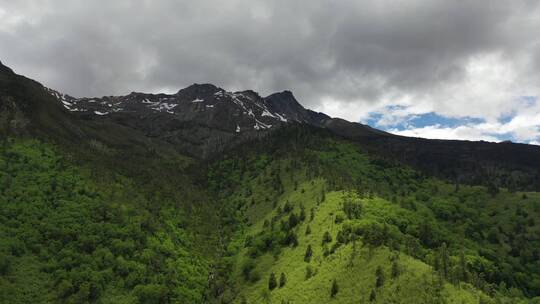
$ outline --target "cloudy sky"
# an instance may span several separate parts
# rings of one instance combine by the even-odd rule
[[[0,0],[0,60],[17,72],[38,80],[48,86],[77,97],[124,94],[134,91],[157,92],[173,92],[192,83],[213,83],[228,90],[254,89],[264,95],[287,89],[293,91],[298,100],[307,107],[330,115],[364,123],[399,134],[424,137],[498,141],[504,140],[540,144],[540,6],[536,0],[478,0],[474,1],[420,0],[403,1],[385,0],[286,0],[221,0],[217,1],[139,0],[92,1],[82,0]]]

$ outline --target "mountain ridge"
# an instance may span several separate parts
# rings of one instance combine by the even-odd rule
[[[297,124],[303,124],[328,130],[335,135],[360,143],[369,153],[406,164],[429,174],[459,183],[487,184],[492,182],[502,186],[507,186],[516,183],[524,189],[540,189],[540,146],[511,143],[493,143],[478,141],[436,140],[399,136],[375,129],[369,126],[336,118],[304,108],[296,99],[291,91],[277,92],[264,97],[251,90],[229,92],[212,84],[193,84],[173,94],[155,94],[135,92],[122,96],[87,97],[75,98],[47,88],[35,81],[16,74],[10,69],[2,65],[0,71],[1,108],[11,111],[3,111],[2,128],[12,133],[31,133],[85,144],[96,141],[112,149],[130,147],[143,153],[158,150],[179,152],[198,159],[206,159],[220,155],[223,151],[258,138],[264,138],[277,129]]]

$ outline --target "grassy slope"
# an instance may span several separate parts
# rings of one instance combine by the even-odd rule
[[[297,191],[288,191],[282,197],[279,204],[284,204],[287,200],[297,205],[302,204],[308,209],[315,208],[315,216],[312,222],[307,221],[298,226],[299,246],[292,248],[285,248],[277,258],[268,253],[259,258],[256,269],[261,274],[261,280],[253,284],[245,281],[242,277],[240,267],[246,257],[246,248],[240,250],[234,275],[241,289],[239,300],[245,297],[248,303],[262,303],[269,297],[273,303],[279,303],[284,300],[294,303],[327,303],[331,301],[330,288],[333,280],[337,280],[340,291],[333,300],[337,303],[355,303],[367,301],[375,284],[375,271],[378,266],[382,266],[387,277],[390,277],[391,257],[397,254],[384,247],[371,250],[358,242],[356,256],[352,257],[352,244],[342,246],[333,254],[327,257],[323,257],[321,241],[326,230],[335,238],[341,224],[334,223],[336,213],[340,213],[344,192],[331,192],[326,195],[326,200],[318,204],[316,203],[324,183],[321,179],[316,181],[302,183]],[[388,303],[393,300],[402,303],[431,303],[431,294],[436,276],[431,267],[404,254],[399,254],[399,263],[402,273],[396,280],[388,279],[384,287],[378,290],[377,297],[379,303]],[[447,303],[478,303],[478,292],[469,286],[459,289],[450,284],[446,284],[441,294],[451,300]],[[283,288],[277,288],[274,292],[268,293],[268,277],[272,271],[276,274],[286,273],[287,283]],[[379,205],[390,204],[379,198],[366,201],[366,208],[376,212]],[[270,220],[272,213],[258,220],[254,217],[256,223],[248,229],[248,233],[258,231],[263,228],[264,219]],[[303,262],[307,245],[311,244],[314,252],[311,263]],[[311,265],[316,273],[312,278],[306,279],[306,266]],[[311,227],[311,235],[305,235],[306,225]]]

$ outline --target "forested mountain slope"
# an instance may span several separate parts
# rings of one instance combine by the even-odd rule
[[[165,166],[175,166],[177,170],[183,170],[189,160],[184,159],[170,160],[166,163],[152,161],[144,163],[155,168],[154,172],[144,172],[142,165],[136,178],[97,166],[74,167],[68,155],[62,156],[55,147],[32,140],[17,139],[6,141],[0,150],[0,303],[46,303],[57,302],[76,303],[95,302],[102,303],[201,302],[207,285],[210,261],[214,258],[208,248],[214,248],[216,230],[209,223],[215,214],[199,210],[201,205],[210,205],[203,191],[190,183],[190,179],[166,169]]]
[[[237,227],[221,263],[222,277],[214,284],[214,292],[227,301],[242,303],[280,302],[285,303],[426,303],[479,303],[520,302],[523,297],[536,297],[540,292],[539,236],[540,195],[535,192],[513,192],[503,189],[456,185],[432,178],[397,163],[368,156],[360,145],[301,128],[296,130],[284,130],[260,147],[235,153],[214,165],[209,172],[212,189],[221,194],[227,222],[235,223]],[[219,189],[235,189],[225,193]]]
[[[305,124],[328,130],[335,135],[360,143],[371,153],[397,161],[421,171],[456,183],[491,185],[540,191],[540,146],[522,144],[420,139],[393,135],[361,124],[327,116],[304,108],[289,90],[262,97],[254,91],[229,92],[210,84],[196,84],[180,90],[175,94],[149,94],[133,92],[124,96],[107,96],[96,98],[75,98],[44,87],[40,84],[17,74],[0,63],[0,134],[25,134],[53,140],[58,143],[86,146],[103,145],[109,148],[129,149],[144,153],[149,152],[178,153],[200,159],[211,159],[254,138],[260,138],[282,127],[297,124]]]

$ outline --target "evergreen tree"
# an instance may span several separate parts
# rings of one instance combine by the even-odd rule
[[[447,247],[445,242],[443,242],[440,248],[440,253],[441,269],[443,276],[446,280],[448,278],[449,270],[449,264],[450,262]]]
[[[300,206],[301,211],[300,212],[299,219],[300,221],[304,221],[306,218],[306,214],[305,209],[303,205]]]
[[[376,293],[375,289],[372,289],[370,295],[369,299],[371,303],[372,302],[376,300]]]
[[[295,213],[291,213],[291,215],[289,217],[288,224],[289,224],[288,228],[291,229],[295,227],[299,222],[299,220]]]
[[[305,278],[306,280],[311,278],[314,274],[313,268],[309,265],[307,266],[306,267],[306,273]]]
[[[460,251],[459,261],[459,265],[460,279],[465,282],[469,281],[468,280],[468,278],[467,267],[465,257],[463,247]]]
[[[334,298],[338,292],[339,290],[339,288],[336,280],[334,279],[332,284],[331,291],[331,297]]]
[[[495,183],[496,182],[490,181],[487,186],[487,190],[489,194],[493,197],[494,197],[499,193],[499,189]]]
[[[323,236],[322,244],[324,245],[324,244],[332,242],[332,237],[328,231],[326,231]]]
[[[382,287],[384,284],[384,279],[385,281],[384,274],[383,270],[381,266],[378,266],[376,270],[376,279],[375,286],[378,288]]]
[[[305,235],[307,235],[311,234],[311,229],[309,225],[306,227]]]
[[[296,233],[293,231],[289,231],[286,236],[284,240],[283,239],[283,244],[295,247],[298,246],[298,239]]]
[[[293,208],[290,202],[287,200],[283,207],[283,211],[284,213],[288,213],[293,210]]]
[[[419,231],[419,238],[422,242],[424,244],[429,247],[432,247],[433,243],[433,235],[431,223],[424,221],[420,224]]]
[[[354,265],[354,261],[357,255],[357,238],[356,234],[353,234],[352,239],[352,249],[349,262],[349,266],[353,266]]]
[[[268,286],[269,290],[272,290],[276,288],[277,284],[276,277],[275,279],[275,274],[272,272],[270,275],[268,283]]]
[[[279,285],[280,288],[285,286],[287,279],[286,281],[286,277],[284,273],[282,272],[280,276]]]
[[[393,264],[392,262],[391,274],[392,278],[396,278],[400,275],[400,271],[399,266],[397,259],[394,259]]]
[[[311,245],[309,244],[306,249],[304,260],[304,261],[309,263],[311,259],[312,255],[313,254]]]

